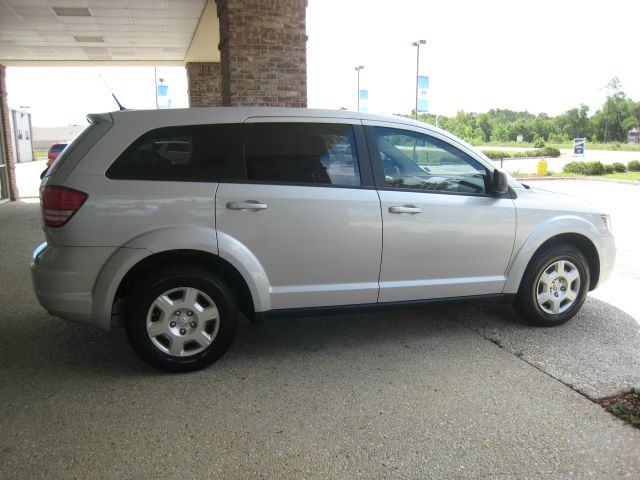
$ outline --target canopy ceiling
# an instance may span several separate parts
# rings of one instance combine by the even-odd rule
[[[183,65],[187,62],[220,62],[218,47],[219,38],[215,0],[0,0],[0,63],[7,66],[116,65]]]

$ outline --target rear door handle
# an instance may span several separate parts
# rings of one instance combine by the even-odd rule
[[[404,213],[413,214],[422,213],[422,209],[418,207],[416,207],[412,205],[405,205],[403,206],[392,206],[388,209],[390,213],[395,213],[399,214]]]
[[[267,209],[267,204],[265,204],[255,200],[246,200],[248,201],[236,202],[228,202],[226,205],[227,208],[233,210],[249,211],[256,210],[263,210]]]

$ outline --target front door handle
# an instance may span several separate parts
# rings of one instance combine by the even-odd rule
[[[267,204],[265,204],[255,200],[246,200],[248,201],[236,202],[228,202],[226,205],[227,208],[233,210],[249,211],[258,210],[263,210],[267,209]]]
[[[399,214],[404,213],[413,214],[422,213],[422,209],[418,207],[416,207],[412,205],[405,205],[403,206],[392,206],[388,209],[390,213],[397,213]]]

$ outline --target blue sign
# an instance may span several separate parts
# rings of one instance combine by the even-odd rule
[[[428,113],[429,82],[429,77],[425,76],[418,76],[418,81],[417,100],[418,98],[417,107],[417,113]]]
[[[157,107],[160,109],[166,109],[171,108],[171,100],[168,95],[168,85],[161,85],[163,84],[157,86]]]
[[[585,138],[574,138],[574,155],[584,155],[586,140]]]
[[[362,112],[368,112],[368,90],[360,90],[359,93],[359,111]]]

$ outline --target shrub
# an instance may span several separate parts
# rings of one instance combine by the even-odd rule
[[[605,169],[603,164],[599,161],[593,161],[585,163],[585,175],[602,175],[605,173]]]
[[[487,150],[482,152],[489,158],[493,160],[505,158],[509,158],[510,156],[509,152],[501,151]]]
[[[627,170],[627,168],[623,163],[619,162],[614,162],[611,166],[614,171],[617,172],[626,172]]]
[[[500,151],[488,150],[482,151],[486,156],[493,160],[505,158],[536,158],[542,156],[555,158],[560,156],[560,152],[557,148],[551,147],[545,147],[537,150],[517,151]]]
[[[615,170],[614,165],[612,165],[606,164],[608,165],[604,165],[606,175],[607,174],[611,174],[615,172]],[[626,170],[626,167],[625,168]]]
[[[543,139],[539,137],[537,138],[536,139],[534,145],[535,148],[544,148],[546,145]]]
[[[578,161],[574,161],[566,164],[563,168],[563,172],[568,173],[572,173],[582,175],[586,174],[585,173],[585,162]]]
[[[555,158],[560,157],[561,153],[559,149],[552,147],[547,146],[543,148],[536,154],[538,155],[542,155],[542,156]]]
[[[562,143],[568,142],[568,139],[567,139],[560,135],[556,134],[550,134],[548,138],[549,143],[561,144]]]
[[[640,161],[638,160],[633,160],[628,162],[627,167],[629,171],[640,171]]]

